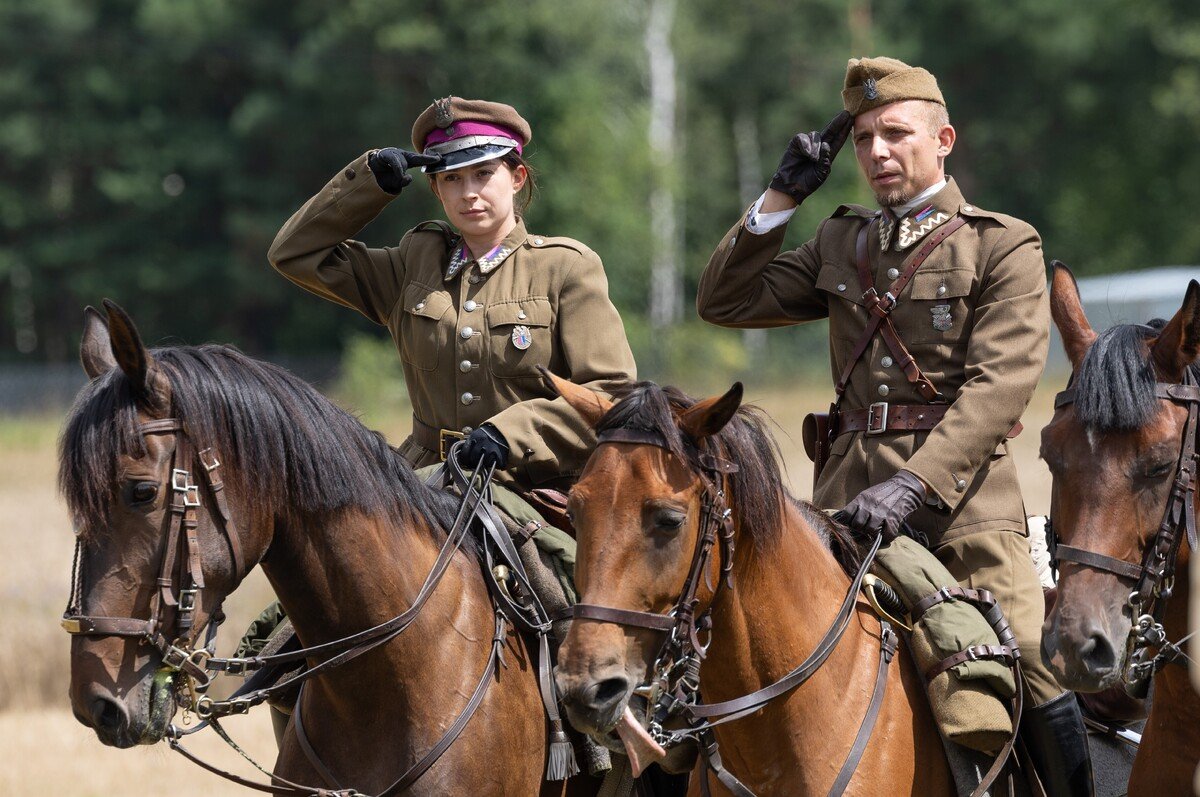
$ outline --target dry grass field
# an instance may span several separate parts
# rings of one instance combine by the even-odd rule
[[[5,766],[0,767],[0,793],[59,795],[227,795],[247,793],[189,764],[164,746],[123,751],[102,747],[92,734],[72,718],[67,700],[69,640],[57,625],[67,596],[73,541],[67,513],[55,487],[55,442],[61,417],[0,419],[0,595],[0,737],[3,741]],[[780,425],[776,431],[794,493],[802,497],[810,494],[811,466],[803,454],[798,432],[804,412],[825,406],[829,392],[826,384],[810,384],[797,391],[749,392],[748,399],[762,405]],[[1053,393],[1064,380],[1048,377],[1046,389],[1039,393],[1024,420],[1027,430],[1013,444],[1030,513],[1047,512],[1049,479],[1044,466],[1037,460],[1038,432],[1050,416]],[[228,652],[238,633],[270,597],[264,578],[256,572],[226,605],[230,617],[221,650]],[[264,763],[272,762],[274,745],[265,714],[231,720],[228,728]],[[238,760],[211,734],[197,734],[206,737],[193,745],[227,767],[238,767]],[[372,421],[396,443],[406,431],[404,419],[392,417]],[[236,771],[252,775],[245,766]]]

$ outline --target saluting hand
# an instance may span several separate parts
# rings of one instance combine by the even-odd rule
[[[432,156],[406,151],[391,146],[371,153],[368,158],[368,165],[381,189],[390,194],[398,195],[402,189],[411,183],[413,178],[407,172],[409,168],[424,166],[436,165],[442,162],[441,156]]]
[[[797,203],[801,203],[824,183],[830,173],[832,162],[844,144],[853,126],[853,117],[848,111],[842,111],[830,121],[823,130],[797,134],[792,138],[768,187],[793,197]]]

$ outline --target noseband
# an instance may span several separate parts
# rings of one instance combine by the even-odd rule
[[[1053,528],[1053,506],[1047,532],[1051,558],[1054,563],[1067,561],[1113,574],[1122,579],[1135,582],[1128,599],[1132,624],[1127,642],[1128,666],[1124,678],[1127,691],[1144,697],[1152,674],[1167,664],[1184,660],[1178,644],[1167,641],[1161,621],[1166,601],[1173,592],[1177,559],[1182,541],[1186,537],[1193,553],[1198,549],[1194,499],[1197,477],[1200,404],[1200,388],[1186,369],[1183,383],[1155,383],[1155,396],[1187,408],[1187,415],[1174,479],[1161,522],[1142,558],[1141,565],[1099,553],[1059,543]],[[1073,404],[1076,399],[1076,389],[1070,387],[1056,395],[1055,409]],[[1155,648],[1160,651],[1152,657],[1149,648]]]
[[[198,460],[203,485],[217,509],[213,516],[231,550],[235,583],[244,573],[244,560],[238,535],[229,511],[220,474],[221,463],[210,447],[197,452],[179,419],[167,418],[139,424],[138,431],[142,436],[172,433],[176,438],[171,470],[171,502],[164,519],[164,543],[148,619],[86,615],[82,613],[83,586],[79,563],[83,541],[77,539],[70,596],[61,624],[69,634],[81,636],[110,636],[138,638],[161,653],[163,666],[172,672],[183,671],[190,677],[188,683],[193,699],[208,686],[210,679],[204,664],[213,655],[216,631],[223,618],[219,603],[209,611],[208,635],[204,647],[194,648],[200,629],[194,625],[205,587],[198,537],[198,510],[201,504],[201,485],[192,480],[191,469]]]

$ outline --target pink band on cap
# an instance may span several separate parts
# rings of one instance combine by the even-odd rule
[[[505,127],[482,122],[471,121],[453,122],[447,129],[434,129],[428,136],[425,142],[426,147],[465,137],[478,135],[487,136],[499,136],[511,138],[518,143],[515,148],[518,153],[522,153],[523,143],[521,137],[513,131]]]

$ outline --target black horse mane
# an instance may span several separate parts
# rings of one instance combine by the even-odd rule
[[[1087,428],[1100,432],[1136,430],[1149,422],[1159,406],[1155,393],[1157,378],[1147,342],[1159,335],[1167,322],[1162,319],[1154,319],[1144,325],[1134,324],[1117,325],[1101,333],[1087,351],[1075,375],[1076,396],[1075,417]],[[1194,363],[1189,368],[1194,379],[1200,384],[1200,363]]]
[[[728,424],[706,443],[709,451],[738,465],[738,470],[730,476],[730,504],[737,528],[752,541],[757,551],[765,550],[781,533],[784,504],[789,501],[798,508],[844,569],[851,571],[857,567],[858,547],[847,530],[807,503],[798,501],[789,494],[781,479],[777,445],[766,429],[768,418],[761,409],[752,405],[743,405]],[[617,387],[612,391],[615,404],[601,420],[596,431],[600,433],[612,429],[627,429],[661,434],[670,452],[695,469],[699,468],[694,441],[688,440],[676,421],[676,413],[693,406],[697,401],[673,386],[660,386],[652,382],[639,382]]]
[[[355,510],[409,524],[423,517],[432,527],[450,528],[456,504],[447,494],[426,487],[408,464],[383,438],[284,368],[250,358],[230,345],[158,348],[150,353],[170,384],[173,417],[179,418],[197,448],[212,447],[225,464],[224,477],[240,496],[252,497],[255,511],[305,522],[334,511]],[[116,367],[81,389],[61,434],[59,484],[82,536],[109,525],[111,507],[119,491],[118,456],[145,454],[144,442],[137,428],[137,405],[131,381]]]

